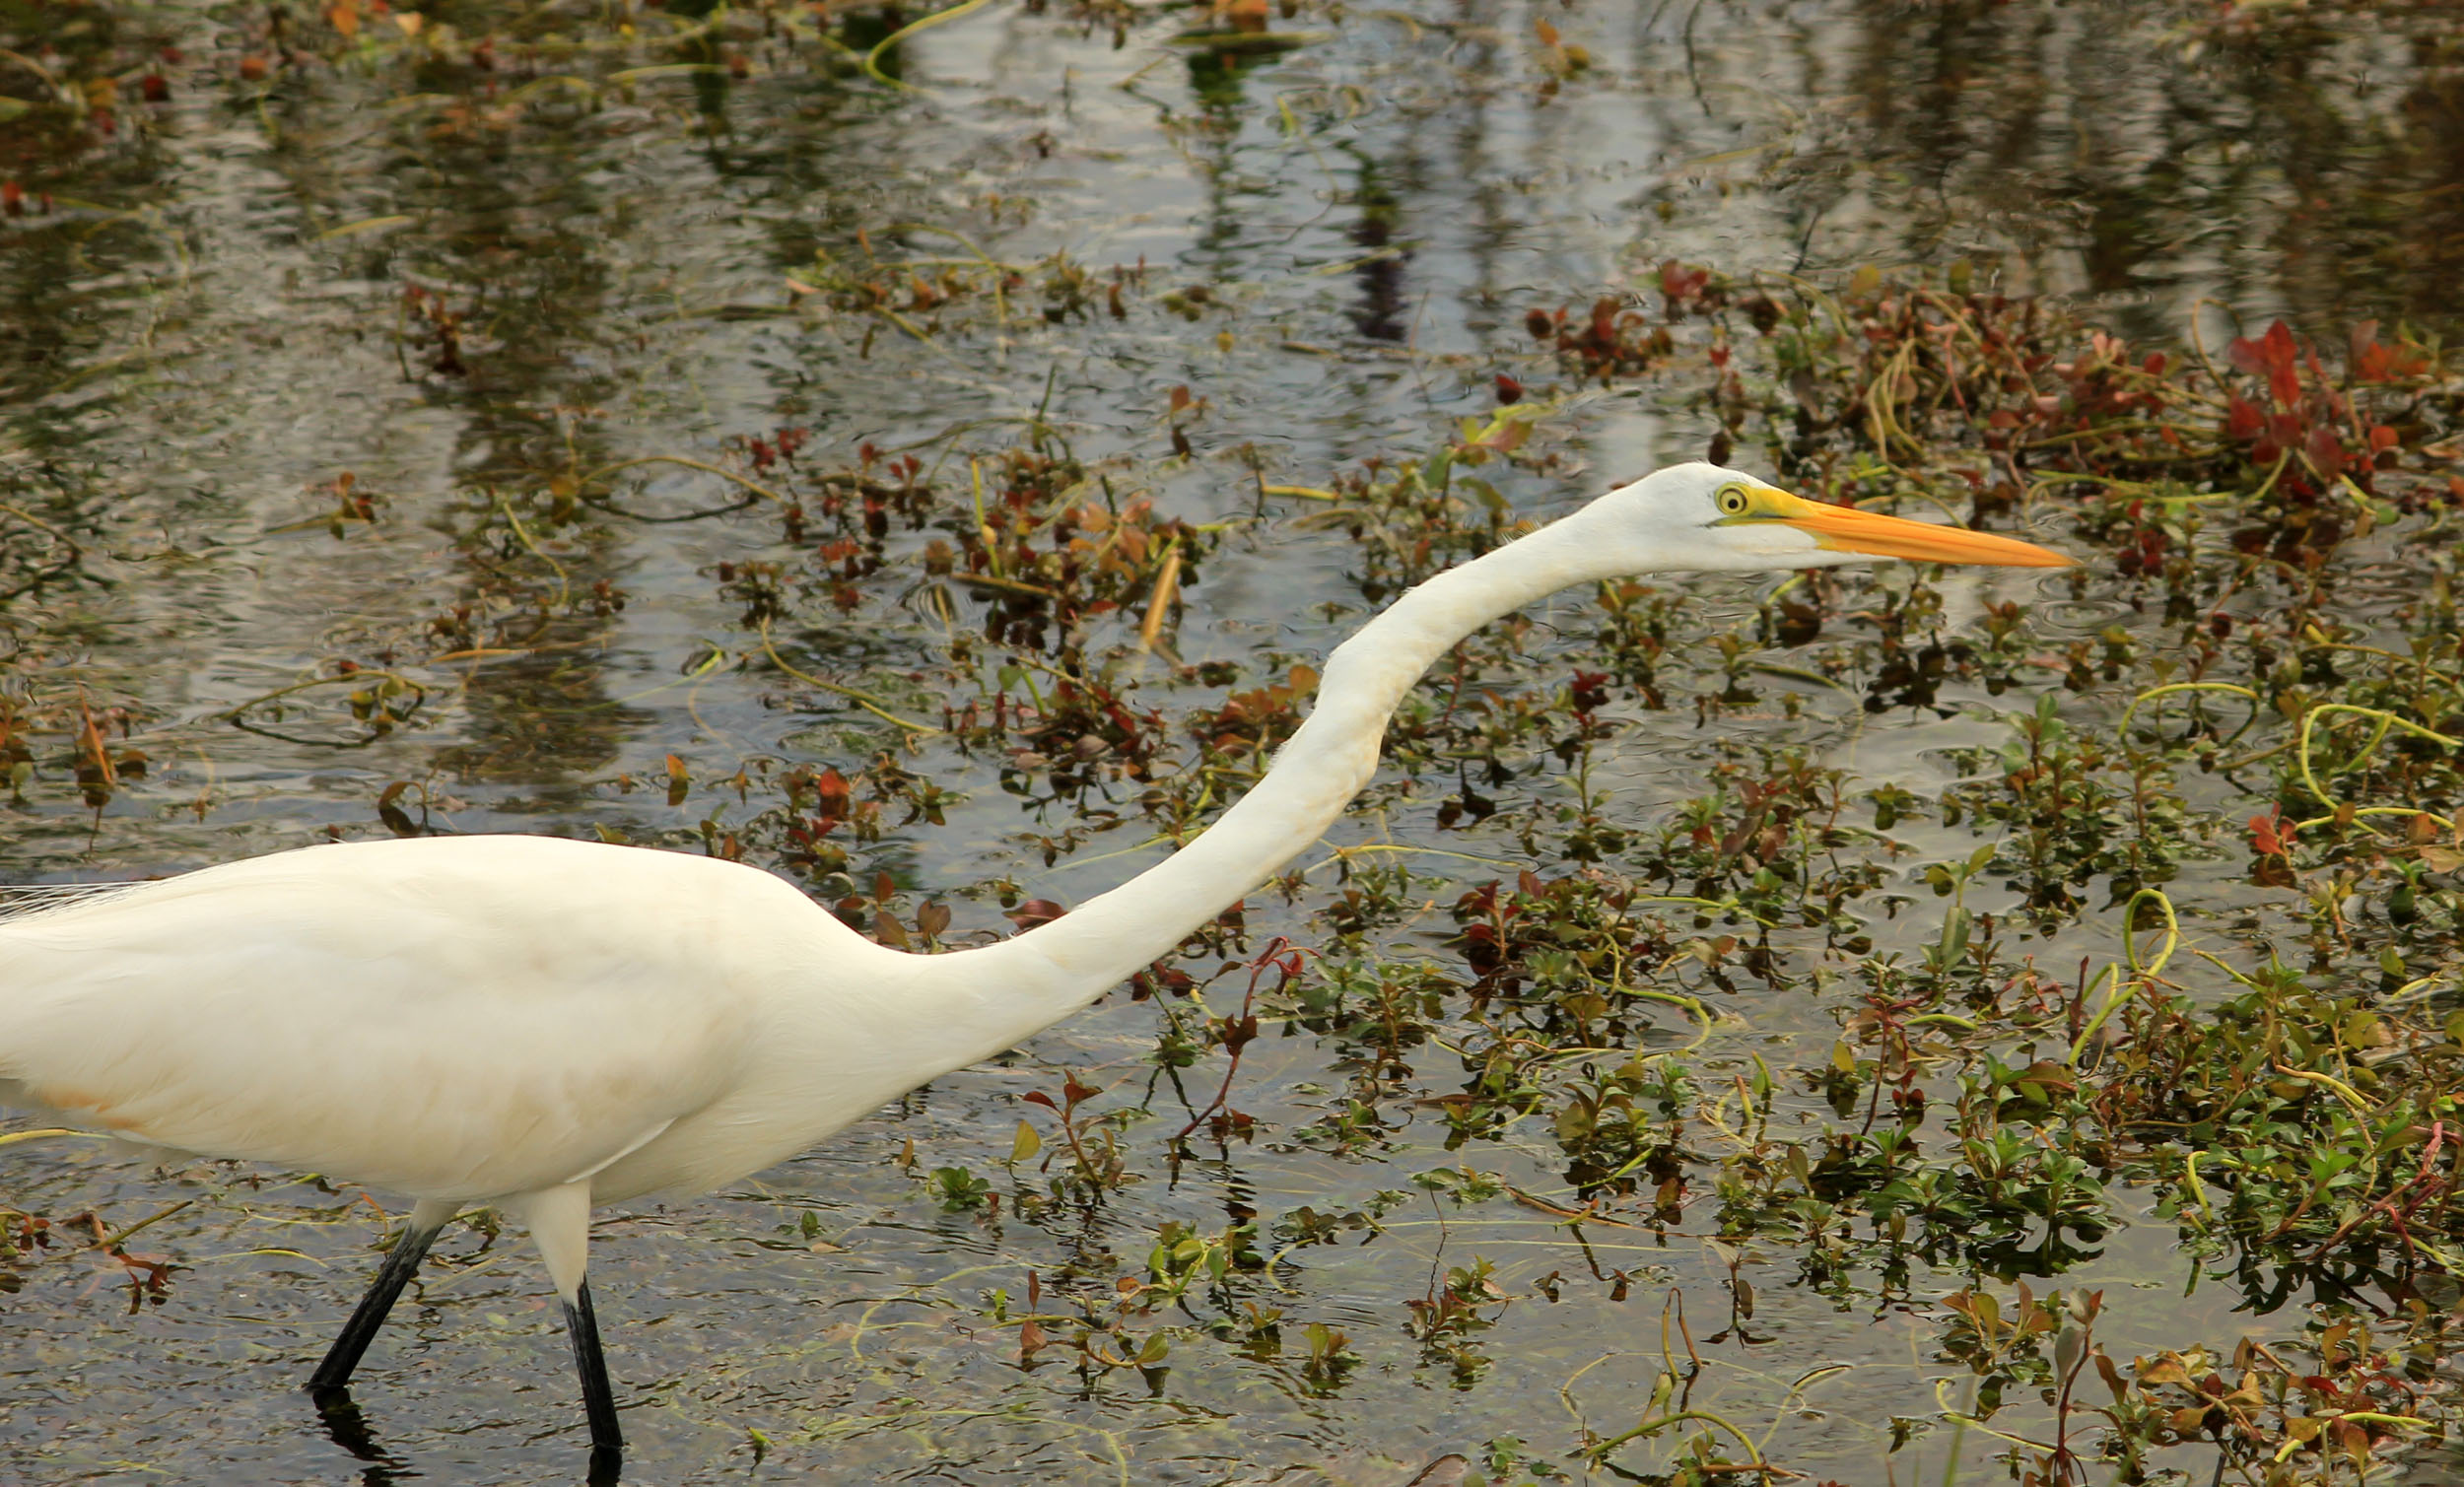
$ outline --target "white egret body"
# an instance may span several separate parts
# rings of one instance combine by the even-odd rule
[[[1191,845],[1058,920],[990,947],[935,955],[904,954],[863,939],[781,878],[717,859],[543,838],[493,835],[322,845],[225,865],[0,923],[0,1099],[156,1146],[318,1173],[415,1198],[412,1222],[310,1386],[338,1390],[439,1228],[464,1207],[501,1204],[529,1224],[569,1314],[597,1458],[612,1465],[621,1444],[583,1278],[589,1208],[652,1191],[696,1194],[776,1164],[922,1083],[1016,1045],[1152,963],[1313,842],[1374,774],[1387,716],[1426,667],[1480,625],[1566,585],[1652,572],[1788,570],[1888,558],[2054,567],[2069,560],[2025,543],[1804,502],[1729,469],[1676,466],[1608,494],[1569,517],[1411,590],[1331,655],[1314,710],[1257,786]]]

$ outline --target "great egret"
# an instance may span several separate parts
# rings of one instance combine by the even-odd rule
[[[1653,572],[1789,570],[1891,559],[2057,568],[2070,560],[2029,543],[1803,501],[1735,470],[1697,463],[1664,469],[1405,594],[1330,656],[1314,710],[1256,786],[1179,853],[1059,919],[987,948],[907,955],[866,940],[779,877],[718,859],[547,838],[484,835],[322,845],[245,860],[0,922],[0,1098],[162,1148],[309,1171],[412,1197],[412,1217],[308,1386],[339,1390],[442,1226],[465,1207],[499,1205],[528,1224],[564,1305],[598,1470],[618,1461],[622,1441],[584,1277],[590,1208],[653,1191],[700,1193],[776,1164],[927,1080],[996,1053],[1083,1006],[1163,955],[1316,839],[1374,775],[1387,716],[1426,667],[1478,626],[1566,585]]]

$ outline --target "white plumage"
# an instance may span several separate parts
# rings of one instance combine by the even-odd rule
[[[609,1199],[666,1187],[704,1188],[793,1154],[810,1137],[902,1092],[898,1073],[832,1068],[826,1082],[781,1077],[868,1022],[879,1022],[907,960],[853,933],[783,881],[736,863],[542,838],[474,836],[321,846],[210,868],[123,897],[0,924],[0,1044],[27,1099],[68,1117],[161,1146],[340,1176],[411,1197],[477,1201],[586,1179]]]
[[[1412,590],[1330,657],[1316,709],[1261,783],[1187,849],[1056,922],[995,946],[929,957],[872,944],[780,878],[714,859],[541,838],[442,838],[326,845],[253,859],[0,919],[0,1098],[151,1145],[319,1173],[416,1199],[410,1227],[310,1386],[340,1388],[439,1227],[464,1207],[500,1203],[529,1223],[568,1311],[597,1460],[612,1465],[621,1445],[583,1274],[589,1207],[650,1192],[697,1193],[776,1164],[927,1079],[997,1052],[1099,996],[1263,881],[1322,832],[1374,773],[1386,718],[1426,666],[1480,624],[1567,584],[1665,570],[1758,571],[1905,557],[1953,562],[2058,567],[2068,560],[2029,544],[1803,502],[1730,469],[1684,464],[1612,492],[1566,519]]]

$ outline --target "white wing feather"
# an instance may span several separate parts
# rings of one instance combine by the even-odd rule
[[[15,921],[37,914],[95,903],[143,891],[155,885],[152,880],[76,883],[0,885],[0,921]]]
[[[818,912],[789,886],[745,868],[663,852],[614,852],[547,839],[486,838],[319,847],[245,861],[0,923],[0,1091],[148,1144],[313,1171],[422,1197],[476,1199],[551,1186],[606,1168],[727,1091],[759,1044],[765,985],[789,972],[789,959],[757,948],[780,940],[782,912]]]

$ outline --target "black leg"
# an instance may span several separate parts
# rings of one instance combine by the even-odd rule
[[[590,1481],[614,1481],[621,1462],[623,1442],[586,1280],[578,1285],[576,1299],[565,1306],[567,1325],[582,1392],[591,1443]]]
[[[342,1389],[403,1289],[415,1273],[443,1225],[422,1227],[415,1225],[406,1228],[390,1249],[374,1282],[306,1386],[311,1393],[322,1394]]]

